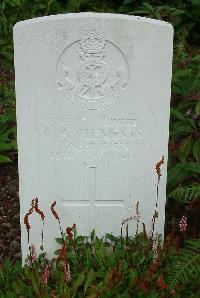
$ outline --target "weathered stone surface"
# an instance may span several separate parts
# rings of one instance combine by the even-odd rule
[[[50,211],[51,203],[56,200],[63,227],[70,226],[75,222],[79,233],[88,235],[93,228],[100,235],[109,232],[119,235],[122,221],[134,215],[136,203],[140,201],[141,222],[145,222],[149,231],[156,202],[156,189],[157,175],[155,171],[155,164],[163,155],[165,159],[160,184],[158,207],[159,217],[156,226],[156,231],[163,234],[164,218],[169,112],[172,54],[173,29],[169,23],[133,16],[107,14],[81,13],[44,17],[17,23],[14,30],[17,112],[20,186],[21,223],[30,205],[32,198],[38,196],[40,204],[46,215],[45,222],[45,250],[51,254],[55,248],[54,238],[58,236],[59,229]],[[31,230],[31,241],[39,248],[41,224],[37,213],[30,216]],[[27,252],[27,237],[25,228],[22,224],[22,251],[24,259]],[[129,233],[135,233],[136,222],[132,220],[129,224]]]

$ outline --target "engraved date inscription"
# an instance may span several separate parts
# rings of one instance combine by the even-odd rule
[[[98,119],[72,118],[46,118],[43,124],[43,136],[54,140],[54,147],[50,154],[50,159],[57,160],[82,160],[84,163],[105,160],[132,160],[134,157],[134,144],[143,141],[143,132],[139,127],[136,119],[130,119],[108,118],[104,119],[100,118]]]

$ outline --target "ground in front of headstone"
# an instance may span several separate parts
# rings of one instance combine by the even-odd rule
[[[20,212],[18,192],[18,178],[17,165],[18,164],[14,163],[9,165],[1,165],[0,168],[0,261],[7,257],[8,257],[12,260],[21,259],[21,246],[20,239],[21,241],[20,222],[20,217],[19,212]]]

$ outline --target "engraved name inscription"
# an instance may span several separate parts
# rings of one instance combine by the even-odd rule
[[[100,118],[95,120],[82,118],[68,118],[46,118],[43,124],[43,136],[55,140],[53,149],[50,153],[50,158],[54,160],[81,160],[84,162],[107,160],[132,160],[134,157],[134,144],[143,141],[143,131],[139,128],[137,119],[122,119],[108,118],[104,119]]]
[[[125,57],[119,48],[109,41],[108,41],[101,35],[93,30],[82,36],[80,40],[74,42],[64,50],[58,61],[57,68],[57,86],[64,97],[77,107],[88,110],[98,110],[110,106],[119,99],[128,81],[128,65]]]

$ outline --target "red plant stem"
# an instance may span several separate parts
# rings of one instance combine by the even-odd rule
[[[42,221],[42,225],[41,240],[41,245],[40,247],[43,252],[44,248],[44,221],[45,217],[44,213],[39,207],[38,203],[38,199],[36,196],[35,201],[35,208],[36,214],[37,212],[40,216]]]
[[[158,181],[157,179],[156,190],[156,201],[154,213],[152,220],[152,237],[151,235],[152,239],[151,240],[153,241],[155,229],[155,224],[158,212],[158,208],[159,192],[159,186],[161,174],[161,170],[160,168],[163,163],[164,165],[164,156],[162,156],[161,160],[157,163],[155,168],[157,175],[157,177]]]
[[[121,248],[123,244],[123,226],[121,226],[121,238],[120,236],[121,242]]]
[[[128,233],[128,224],[127,222],[126,229],[126,238],[128,239],[129,234]]]
[[[139,201],[137,201],[136,208],[136,219],[137,221],[136,230],[135,237],[138,233],[139,229]]]
[[[159,183],[160,179],[158,177],[158,180],[156,188],[156,202],[155,206],[154,215],[152,219],[152,238],[153,240],[155,229],[155,224],[158,210],[158,206],[159,192]]]
[[[33,270],[35,274],[35,278],[38,289],[39,297],[43,298],[42,297],[44,296],[41,294],[41,289],[39,281],[38,273],[33,263]]]

